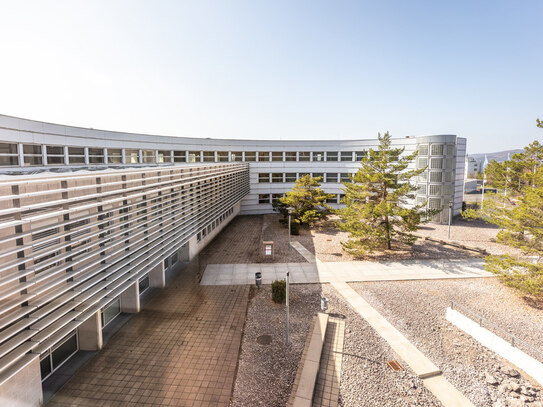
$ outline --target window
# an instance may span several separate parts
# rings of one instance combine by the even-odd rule
[[[122,154],[121,149],[108,149],[107,153],[108,157],[108,164],[121,164],[122,162]],[[70,156],[70,163],[72,162]]]
[[[203,161],[206,162],[215,162],[215,152],[213,151],[204,151],[203,154]]]
[[[419,169],[424,168],[428,166],[428,158],[424,157],[419,157],[417,161],[417,165]]]
[[[250,161],[252,162],[256,161],[256,152],[245,152],[245,161]]]
[[[201,233],[199,233],[201,232],[197,233],[197,242],[200,242],[201,240]]]
[[[445,172],[445,182],[451,182],[453,181],[454,173],[455,172]]]
[[[231,152],[231,161],[236,162],[241,162],[243,157],[242,152]]]
[[[76,331],[74,330],[65,337],[56,345],[42,354],[40,358],[40,363],[41,379],[43,381],[62,365],[66,361],[78,351],[78,344]]]
[[[201,230],[202,234],[202,237],[206,237],[207,236],[207,232],[205,228]]]
[[[46,149],[47,157],[47,161],[48,165],[59,165],[64,164],[64,148],[59,146],[47,146]]]
[[[349,175],[351,174],[345,173],[341,173],[341,182],[348,183],[352,182],[351,181],[350,177]]]
[[[285,182],[296,182],[297,176],[296,178],[296,173],[286,173],[285,176]]]
[[[432,144],[431,147],[431,155],[434,156],[439,156],[443,155],[444,145],[442,144]]]
[[[444,195],[450,196],[453,195],[454,189],[452,184],[446,184],[448,185],[444,185]]]
[[[106,306],[102,309],[101,314],[102,328],[108,325],[113,319],[120,314],[120,299],[118,298],[111,302]]]
[[[368,156],[368,155],[367,151],[358,151],[360,152],[355,152],[355,161],[359,162],[360,161],[364,158]]]
[[[159,150],[158,153],[158,163],[167,163],[171,162],[171,152],[167,150]]]
[[[428,177],[428,173],[429,172],[426,171],[422,172],[422,173],[418,175],[418,180],[421,181],[427,181]]]
[[[299,152],[299,161],[310,161],[310,152]]]
[[[442,186],[440,185],[430,185],[429,191],[430,191],[429,195],[433,196],[437,196],[441,195],[442,191]]]
[[[269,183],[270,181],[270,174],[268,173],[260,173],[258,174],[259,178],[259,183]]]
[[[17,144],[0,143],[0,165],[9,166],[14,166],[19,164],[17,148]]]
[[[272,161],[283,161],[283,152],[272,152]]]
[[[339,196],[335,195],[334,196],[325,200],[326,203],[329,204],[337,204],[337,201],[338,197]]]
[[[178,150],[174,151],[174,162],[186,162],[186,151],[181,151]]]
[[[131,150],[125,150],[125,156],[127,165],[128,164],[138,164],[139,162],[139,154],[138,150],[134,150],[130,149]]]
[[[217,152],[217,160],[220,162],[228,162],[229,160],[229,154],[228,152],[220,151],[222,152]]]
[[[451,144],[448,144],[447,147],[447,155],[452,156],[455,154],[455,145]]]
[[[282,183],[283,181],[283,174],[281,173],[272,173],[271,175],[272,179],[272,183]]]
[[[285,161],[296,161],[296,152],[285,152]]]
[[[271,199],[272,199],[272,203],[275,202],[276,202],[281,198],[283,197],[283,194],[279,193],[277,194],[272,194]]]
[[[428,154],[428,144],[423,144],[418,146],[418,155],[421,156],[427,156]]]
[[[178,261],[178,253],[177,251],[173,253],[170,258],[171,262],[171,265],[173,265],[177,263]],[[209,227],[208,230],[209,232]]]
[[[340,203],[344,203],[344,200],[346,196],[345,194],[341,194],[339,195],[340,201]]]
[[[268,152],[258,152],[258,161],[270,161],[270,153]]]
[[[201,155],[200,151],[190,151],[188,155],[188,162],[190,163],[201,162]]]
[[[430,182],[442,182],[442,174],[444,173],[440,172],[433,171],[431,172],[430,173]]]
[[[42,149],[41,145],[23,145],[24,165],[42,165]]]
[[[426,195],[427,193],[427,185],[425,184],[419,184],[417,189],[417,193],[420,195]]]
[[[336,152],[327,152],[326,155],[326,161],[338,161],[338,153]]]
[[[326,173],[326,182],[338,183],[338,174],[336,173]]]
[[[353,152],[341,152],[341,161],[353,161]]]
[[[431,158],[430,167],[432,169],[442,169],[443,167],[443,159],[441,158]]]
[[[445,162],[446,169],[451,170],[454,168],[454,159],[452,158],[447,158],[446,157]]]
[[[104,162],[104,150],[102,149],[94,148],[90,148],[88,149],[89,159],[89,164],[103,164]]]
[[[138,283],[139,293],[140,295],[147,290],[150,286],[150,282],[149,275],[147,275],[139,279]]]
[[[259,194],[259,204],[268,204],[270,201],[270,195],[268,194]]]
[[[313,152],[313,161],[319,161],[317,162],[324,161],[324,152]]]

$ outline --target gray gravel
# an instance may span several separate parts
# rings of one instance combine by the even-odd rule
[[[543,336],[543,313],[524,304],[511,290],[492,279],[470,279],[468,280],[447,280],[363,283],[351,284],[357,291],[438,366],[442,369],[445,377],[462,392],[477,406],[504,406],[529,405],[538,406],[542,398],[541,391],[536,382],[530,383],[529,378],[515,375],[511,376],[506,373],[514,367],[481,345],[445,320],[445,311],[451,300],[458,302],[498,324],[504,329],[510,330],[535,346],[541,346],[540,340]],[[495,379],[490,381],[488,375]]]
[[[231,403],[232,407],[242,406],[246,407],[259,406],[274,407],[285,406],[289,397],[312,318],[320,309],[321,286],[316,283],[306,285],[291,285],[290,298],[290,345],[285,347],[285,304],[275,304],[271,299],[271,286],[267,285],[258,290],[254,290],[254,297],[250,302],[243,337],[238,370]],[[261,345],[257,343],[257,337],[267,334],[272,335],[272,342],[268,345]]]
[[[338,313],[345,316],[345,337],[340,389],[340,406],[351,407],[366,406],[370,407],[423,406],[438,406],[442,405],[424,386],[419,378],[407,366],[403,366],[406,370],[395,372],[386,365],[386,361],[399,360],[398,356],[392,351],[390,347],[371,327],[368,323],[357,314],[333,288],[328,285],[323,285],[323,293],[329,300],[329,313]]]

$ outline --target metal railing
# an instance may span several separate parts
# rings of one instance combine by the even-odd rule
[[[525,352],[541,362],[543,362],[543,351],[537,349],[531,345],[499,327],[487,319],[460,304],[450,301],[450,308],[453,310],[457,310],[474,321],[479,323],[480,326],[485,328],[509,342],[513,346]]]

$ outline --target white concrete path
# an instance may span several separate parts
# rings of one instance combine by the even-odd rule
[[[308,252],[308,258],[313,258],[307,263],[274,263],[252,264],[211,264],[207,266],[201,281],[201,285],[232,285],[255,284],[255,272],[262,272],[262,284],[270,284],[275,280],[285,278],[286,271],[290,271],[291,283],[314,283],[349,282],[432,279],[463,278],[493,277],[492,274],[484,270],[483,259],[448,260],[411,260],[388,262],[355,261],[349,262],[323,262],[316,260],[312,254]]]

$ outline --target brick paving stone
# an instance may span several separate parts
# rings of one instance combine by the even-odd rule
[[[113,336],[105,347],[90,362],[77,372],[51,400],[47,406],[160,406],[164,405],[185,406],[228,406],[235,376],[241,339],[248,303],[249,286],[199,286],[197,278],[198,266],[195,262],[185,270],[166,288],[156,293],[139,314],[135,315]]]

